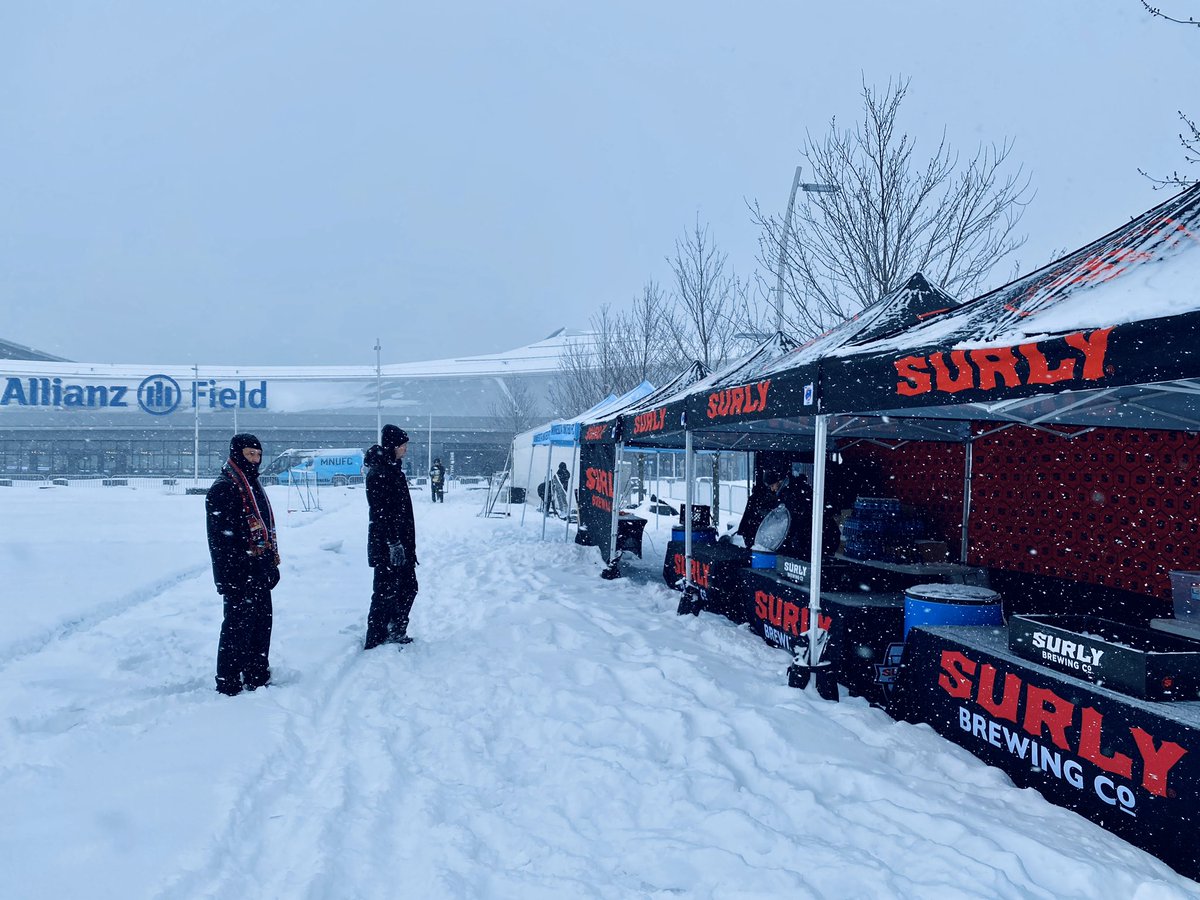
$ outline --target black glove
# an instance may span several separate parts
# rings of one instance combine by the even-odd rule
[[[399,567],[404,565],[406,561],[406,552],[402,543],[398,542],[388,542],[389,558],[389,564],[393,567]]]
[[[272,590],[276,587],[280,580],[281,574],[279,567],[277,565],[271,564],[268,570],[268,589]]]

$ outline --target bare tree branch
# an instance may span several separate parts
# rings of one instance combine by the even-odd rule
[[[1152,6],[1144,0],[1140,0],[1142,6],[1153,16],[1178,24],[1200,27],[1200,21],[1193,17],[1183,18],[1174,17],[1163,12],[1160,8]]]
[[[715,240],[710,236],[708,225],[701,227],[698,216],[694,227],[676,240],[674,256],[667,258],[675,277],[674,296],[680,306],[680,315],[687,328],[681,343],[687,357],[698,359],[711,369],[727,358],[733,343],[730,325],[734,308],[733,289],[734,277],[726,272],[727,255],[719,250]]]
[[[489,415],[500,421],[503,431],[509,433],[512,438],[536,424],[540,418],[535,398],[529,386],[521,380],[506,378],[498,378],[498,383],[501,390],[501,398],[492,404]]]
[[[1186,128],[1177,135],[1184,151],[1184,161],[1190,165],[1200,165],[1200,130],[1194,120],[1185,115],[1183,111],[1178,111],[1179,118]],[[1169,176],[1161,177],[1152,176],[1139,167],[1138,172],[1160,187],[1188,187],[1199,182],[1200,178],[1183,176],[1179,171],[1173,171]],[[1200,21],[1193,17],[1182,18],[1166,14],[1161,8],[1152,6],[1144,0],[1140,0],[1142,6],[1153,16],[1177,24],[1200,27]]]
[[[839,129],[835,118],[823,139],[808,138],[801,154],[813,181],[839,186],[836,192],[805,193],[798,197],[791,232],[784,234],[785,217],[765,213],[756,202],[750,209],[760,229],[760,263],[777,274],[782,258],[784,326],[802,338],[820,334],[898,286],[918,270],[953,294],[973,296],[995,266],[1025,242],[1016,230],[1029,198],[1029,181],[1019,166],[1008,175],[1012,143],[979,147],[971,158],[964,160],[950,146],[944,133],[932,155],[920,161],[913,139],[898,128],[900,108],[909,88],[905,78],[881,90],[862,85],[863,115],[852,129]]]
[[[682,331],[678,319],[658,284],[652,280],[646,284],[628,312],[614,312],[608,304],[590,319],[591,333],[586,341],[569,342],[559,362],[559,372],[551,386],[550,396],[555,408],[566,415],[573,415],[583,411],[610,394],[623,394],[645,381],[660,385],[681,370],[686,363],[679,336]]]

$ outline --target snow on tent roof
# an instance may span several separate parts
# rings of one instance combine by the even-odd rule
[[[551,423],[549,430],[534,434],[533,441],[534,445],[568,445],[577,443],[581,424],[607,417],[649,394],[654,390],[654,386],[647,381],[642,381],[639,385],[619,396],[611,395],[577,416]]]
[[[748,353],[695,381],[682,383],[676,391],[661,397],[659,404],[668,404],[684,402],[692,395],[726,384],[740,383],[757,377],[768,369],[785,354],[795,349],[795,341],[777,331]],[[689,371],[702,364],[697,361]]]
[[[838,348],[851,344],[862,344],[897,334],[960,307],[962,303],[936,285],[930,283],[921,272],[912,275],[903,286],[892,291],[865,307],[861,311],[822,334],[800,345],[770,368],[769,374],[780,372],[797,365],[813,362]]]
[[[708,371],[704,364],[696,360],[664,385],[624,406],[617,406],[605,411],[604,415],[587,416],[584,420],[584,424],[593,424],[610,420],[618,416],[623,417],[656,407],[708,375]]]
[[[927,345],[934,343],[963,347],[1017,343],[1042,336],[1175,315],[1200,310],[1200,185],[1196,185],[1091,243],[1038,270],[961,306],[957,311],[897,334],[881,337],[874,346],[863,348],[865,352]]]
[[[921,273],[915,273],[897,288],[823,334],[798,346],[779,333],[745,358],[693,386],[684,401],[687,418],[701,447],[774,447],[805,428],[797,420],[810,418],[817,410],[814,400],[820,362],[836,349],[856,341],[869,340],[897,333],[921,322],[952,311],[960,305],[951,295],[930,283]],[[670,440],[666,436],[672,429],[659,428],[655,440]],[[719,436],[715,432],[727,432],[729,436]],[[749,438],[748,431],[760,433]]]
[[[822,364],[822,401],[826,412],[882,413],[965,419],[991,419],[1038,424],[1118,425],[1125,428],[1200,429],[1200,185],[1193,186],[1077,251],[930,321],[874,341],[835,349]]]

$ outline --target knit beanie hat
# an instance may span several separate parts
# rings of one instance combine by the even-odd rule
[[[381,446],[386,449],[391,450],[408,442],[409,438],[405,431],[393,424],[388,424],[383,426],[381,433]]]
[[[261,452],[262,448],[261,443],[255,435],[248,433],[240,433],[233,436],[230,443],[230,457],[240,462],[243,459],[242,450],[247,448],[259,450]]]

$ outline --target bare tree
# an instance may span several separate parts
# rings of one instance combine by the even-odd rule
[[[655,280],[651,279],[645,285],[641,294],[634,300],[631,310],[619,319],[618,325],[626,351],[628,370],[626,378],[631,387],[645,380],[657,385],[661,384],[681,371],[688,362],[678,336],[684,330],[678,314]]]
[[[807,139],[801,154],[813,181],[839,186],[837,192],[803,193],[798,200],[790,233],[785,233],[786,218],[764,213],[756,202],[751,209],[761,230],[760,263],[777,276],[782,258],[784,325],[803,337],[819,334],[900,285],[917,270],[953,294],[972,297],[993,268],[1025,242],[1015,231],[1029,199],[1029,182],[1021,167],[1006,175],[1012,143],[979,147],[971,158],[963,160],[943,135],[934,153],[925,160],[918,158],[914,139],[899,129],[899,110],[908,90],[908,79],[902,79],[881,91],[862,85],[863,116],[852,129],[840,130],[835,119],[822,140]]]
[[[719,250],[715,239],[710,236],[708,225],[701,227],[697,215],[695,226],[675,241],[675,256],[667,258],[675,277],[674,297],[680,305],[680,317],[686,327],[678,336],[681,357],[698,359],[711,369],[726,358],[733,343],[731,323],[734,310],[734,276],[726,271],[727,255]]]
[[[658,284],[650,279],[627,312],[615,311],[607,304],[589,320],[591,331],[586,340],[569,342],[560,360],[558,373],[551,387],[550,395],[555,408],[565,415],[577,414],[610,394],[623,394],[644,381],[660,385],[684,368],[686,360],[680,349],[678,334],[682,330],[675,312]]]
[[[774,331],[776,327],[773,303],[773,285],[769,286],[760,274],[756,273],[748,279],[735,279],[733,286],[734,301],[732,314],[733,336],[736,342],[734,352],[744,352],[753,348]]]
[[[532,391],[527,383],[522,380],[500,377],[497,381],[502,394],[490,407],[490,416],[501,423],[501,430],[513,437],[537,424],[540,418],[538,405]]]
[[[609,305],[605,304],[589,321],[590,330],[585,337],[567,342],[559,359],[558,372],[550,388],[550,400],[557,413],[564,416],[575,415],[593,405],[613,390],[620,376],[614,370],[620,355],[616,319]]]
[[[1185,162],[1190,165],[1200,165],[1200,129],[1195,122],[1181,110],[1177,113],[1184,127],[1177,135],[1183,149]],[[1151,176],[1143,170],[1139,169],[1140,173],[1161,186],[1186,187],[1197,183],[1200,178],[1185,176],[1177,170],[1165,177],[1157,177]],[[1143,7],[1153,16],[1176,24],[1200,28],[1200,20],[1190,16],[1184,17],[1168,14],[1158,7],[1152,6],[1144,0],[1140,0]]]

